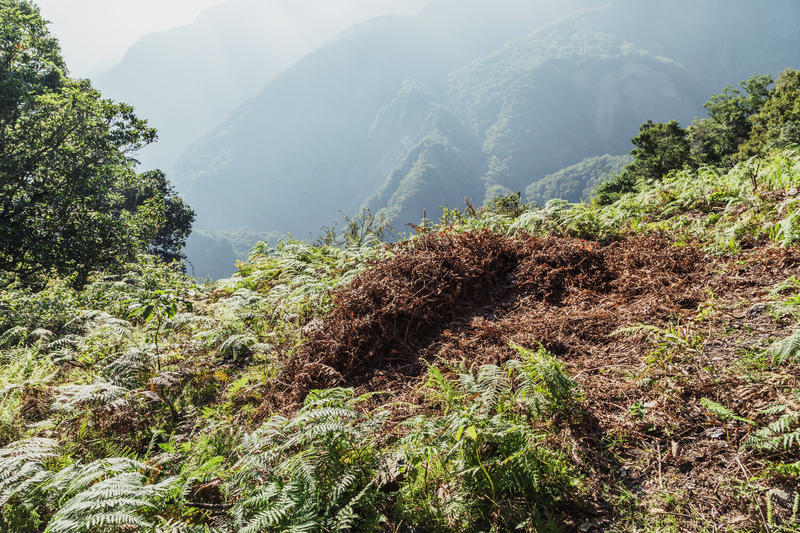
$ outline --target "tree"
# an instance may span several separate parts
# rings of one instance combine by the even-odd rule
[[[45,271],[54,270],[60,274],[77,274],[78,284],[94,269],[118,267],[141,251],[153,250],[166,259],[180,252],[172,247],[184,242],[194,215],[173,193],[162,175],[136,175],[133,153],[156,140],[156,131],[135,115],[132,107],[102,98],[89,81],[70,79],[57,41],[49,32],[37,6],[27,0],[0,0],[0,270],[16,273],[23,279],[34,280]],[[137,190],[135,201],[131,201],[131,190]]]
[[[687,138],[687,130],[680,127],[678,122],[674,120],[664,124],[648,121],[640,126],[639,134],[630,140],[634,148],[630,153],[635,159],[620,175],[601,184],[595,191],[595,201],[602,205],[609,205],[625,194],[635,192],[640,181],[658,182],[671,171],[681,169],[690,162],[690,144]]]
[[[800,144],[800,71],[788,69],[781,73],[767,101],[760,109],[758,113],[751,117],[752,131],[749,140],[740,147],[735,159],[742,161],[772,148],[787,144]]]
[[[689,135],[692,151],[692,156],[695,166],[709,165],[732,164],[731,156],[736,153],[739,147],[749,139],[753,125],[752,120],[770,98],[769,86],[774,82],[773,77],[754,74],[747,80],[739,83],[746,95],[731,86],[725,87],[721,93],[715,94],[703,105],[708,111],[710,118],[693,122],[689,129]]]
[[[123,191],[125,202],[123,208],[129,212],[134,212],[146,205],[147,201],[154,198],[163,203],[164,209],[164,220],[151,240],[148,249],[149,254],[157,256],[166,262],[181,261],[186,259],[182,250],[191,231],[195,216],[194,211],[179,197],[163,172],[159,170],[144,172],[139,175],[133,186]]]

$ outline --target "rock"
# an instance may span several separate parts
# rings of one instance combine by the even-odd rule
[[[675,461],[680,461],[682,457],[683,448],[679,442],[675,441],[671,441],[671,450],[670,450],[672,457]]]
[[[710,428],[704,431],[702,434],[714,439],[719,439],[725,436],[726,432],[724,428],[718,427],[716,428]]]
[[[779,505],[785,509],[789,510],[793,509],[796,493],[792,492],[785,487],[777,487],[769,490],[769,496],[775,504]]]
[[[387,456],[382,459],[381,464],[381,471],[378,477],[379,490],[385,493],[400,491],[400,483],[405,480],[411,469],[411,466],[407,464],[404,458]]]
[[[786,191],[786,195],[789,196],[797,196],[800,192],[797,188],[791,188]]]

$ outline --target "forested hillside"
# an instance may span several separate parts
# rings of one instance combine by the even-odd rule
[[[337,210],[356,212],[363,206],[390,217],[396,226],[419,222],[423,210],[462,206],[465,195],[480,206],[488,199],[526,189],[551,174],[592,157],[625,155],[639,125],[649,119],[659,122],[675,119],[685,126],[705,113],[701,105],[715,90],[748,78],[753,72],[777,74],[779,70],[797,62],[798,29],[787,22],[799,18],[797,3],[782,1],[765,11],[748,2],[681,2],[676,9],[653,3],[619,2],[598,8],[590,2],[567,3],[538,13],[501,8],[494,12],[483,2],[469,2],[459,7],[445,1],[433,2],[416,17],[379,18],[354,27],[286,70],[179,158],[170,173],[198,211],[198,226],[205,229],[234,230],[243,226],[304,236],[337,218]],[[706,29],[708,19],[727,29],[711,34]],[[487,31],[472,31],[483,17]]]

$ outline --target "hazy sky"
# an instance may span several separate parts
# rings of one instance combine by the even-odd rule
[[[130,46],[145,34],[191,23],[201,11],[213,5],[220,4],[224,0],[35,0],[40,7],[44,18],[52,22],[49,29],[60,41],[65,59],[72,74],[77,76],[105,60],[120,58]]]
[[[44,18],[51,21],[50,30],[59,40],[66,61],[72,76],[81,77],[102,62],[121,58],[127,49],[145,34],[192,23],[202,11],[225,0],[35,0],[40,7]],[[396,12],[415,12],[425,4],[425,0],[277,0],[302,2],[320,15],[327,16],[372,5],[371,11]],[[276,0],[262,0],[267,2]]]

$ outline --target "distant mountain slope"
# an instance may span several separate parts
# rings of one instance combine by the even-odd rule
[[[321,0],[228,0],[201,13],[193,24],[147,35],[138,41],[118,64],[93,79],[106,96],[135,105],[139,115],[148,118],[151,124],[159,129],[159,143],[149,147],[139,155],[144,167],[167,167],[204,131],[216,125],[245,100],[254,95],[274,76],[354,23],[387,12],[416,12],[425,0],[376,0],[344,1],[332,6]]]
[[[391,171],[380,189],[366,200],[365,205],[374,212],[382,214],[401,225],[410,222],[415,223],[419,221],[425,209],[430,209],[430,215],[435,218],[439,213],[438,206],[461,207],[464,197],[479,198],[483,197],[483,185],[479,178],[484,165],[484,158],[475,135],[461,123],[449,109],[433,100],[435,96],[415,81],[407,81],[398,95],[391,104],[380,111],[372,130],[373,137],[402,138],[408,150],[400,165]],[[409,125],[406,135],[401,134],[404,123]]]
[[[352,27],[281,74],[188,149],[170,170],[179,188],[198,213],[198,228],[232,231],[242,226],[303,237],[338,218],[337,210],[356,211],[362,206],[390,215],[398,225],[418,221],[424,208],[434,218],[440,205],[459,206],[466,195],[477,202],[525,188],[542,204],[550,194],[584,195],[586,184],[545,183],[531,189],[535,182],[589,158],[626,153],[641,122],[677,119],[687,126],[693,117],[706,115],[702,105],[712,94],[757,72],[773,74],[800,61],[799,26],[785,21],[800,21],[800,2],[774,0],[769,11],[743,0],[661,3],[621,0],[610,5],[579,10],[552,21],[559,12],[521,9],[518,24],[508,24],[508,36],[530,23],[537,26],[480,57],[470,56],[500,40],[504,32],[487,31],[471,38],[469,27],[513,16],[513,1],[502,0],[495,20],[489,0],[434,0],[419,17],[381,17]],[[576,1],[561,6],[565,9],[597,3]]]
[[[604,155],[598,157],[588,158],[577,164],[558,171],[532,183],[525,189],[527,202],[533,202],[542,206],[548,201],[555,198],[563,199],[572,202],[589,201],[593,189],[602,182],[609,178],[622,172],[627,165],[633,162],[633,157],[629,155],[618,156]]]
[[[588,156],[628,152],[630,133],[649,118],[659,121],[677,117],[691,117],[703,108],[691,98],[692,81],[686,70],[674,61],[654,55],[612,34],[598,31],[592,19],[604,9],[582,11],[508,43],[491,55],[473,62],[451,74],[451,104],[455,113],[467,123],[481,140],[483,152],[495,163],[484,176],[488,189],[500,184],[507,191],[526,188],[533,176],[543,176]]]
[[[246,226],[304,235],[331,221],[339,209],[357,209],[367,196],[381,185],[386,175],[373,175],[376,168],[394,169],[396,161],[387,162],[384,151],[370,150],[369,133],[378,112],[393,99],[407,77],[412,77],[427,85],[436,85],[436,78],[451,68],[441,51],[444,47],[429,24],[415,17],[385,16],[358,25],[343,33],[333,42],[307,56],[268,84],[261,93],[244,104],[212,133],[185,153],[174,167],[174,178],[208,228],[233,229]],[[363,187],[371,175],[374,186]],[[406,154],[401,151],[395,155],[398,162]],[[364,191],[360,198],[354,197],[354,191]]]
[[[508,41],[520,37],[528,35],[535,29],[567,15],[581,8],[596,7],[606,4],[608,0],[561,0],[556,2],[536,0],[432,0],[418,15],[431,23],[450,41],[459,43],[458,48],[463,65],[475,59],[491,54]]]

